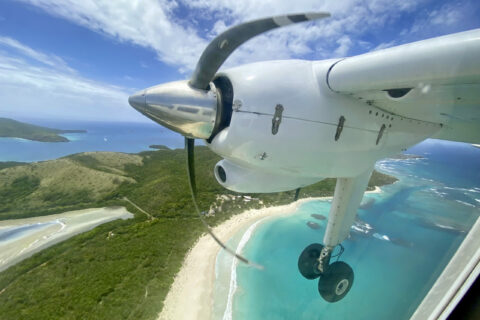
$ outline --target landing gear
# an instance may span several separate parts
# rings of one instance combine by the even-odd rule
[[[336,302],[344,298],[352,287],[354,276],[352,268],[346,263],[342,261],[338,261],[344,249],[341,243],[348,237],[352,225],[355,219],[356,213],[371,175],[374,166],[357,176],[348,178],[337,178],[334,195],[330,209],[327,225],[323,239],[323,245],[318,243],[312,244],[306,247],[299,257],[298,264],[298,268],[303,277],[310,280],[320,278],[318,284],[318,290],[323,299],[329,302]],[[333,249],[339,246],[340,250],[338,254],[332,255]],[[331,258],[336,258],[337,262],[330,263]]]
[[[346,296],[353,284],[354,276],[352,268],[346,263],[342,261],[337,261],[329,265],[332,249],[317,243],[315,243],[306,247],[300,255],[298,261],[298,268],[303,277],[309,280],[320,278],[318,284],[318,290],[321,296],[328,302],[336,302],[342,299]]]
[[[352,268],[346,263],[342,261],[338,261],[329,265],[328,269],[320,278],[318,285],[318,290],[321,296],[327,301],[332,303],[338,301],[342,299],[346,296],[353,284],[354,276]]]
[[[323,248],[323,245],[315,243],[306,247],[300,255],[298,262],[298,268],[303,277],[307,279],[312,280],[317,278],[322,274],[318,269],[318,260],[320,256],[321,252]]]

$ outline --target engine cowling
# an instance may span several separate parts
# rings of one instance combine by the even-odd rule
[[[345,94],[339,94],[331,90],[327,84],[326,77],[335,59],[316,62],[295,60],[262,62],[243,66],[223,71],[216,76],[227,78],[231,86],[232,111],[227,125],[206,142],[212,150],[224,158],[240,166],[256,173],[267,172],[283,177],[313,178],[313,181],[333,177],[354,177],[366,171],[379,159],[399,152],[403,149],[425,139],[440,128],[429,123],[409,121]],[[289,184],[285,182],[280,189]]]

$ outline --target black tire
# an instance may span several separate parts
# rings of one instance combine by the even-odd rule
[[[318,285],[318,289],[320,294],[326,301],[331,303],[336,302],[344,298],[352,287],[354,279],[354,274],[352,268],[346,263],[341,261],[337,261],[330,265],[327,270],[322,276],[319,281]]]
[[[315,243],[306,247],[302,252],[299,257],[298,262],[298,268],[303,277],[307,279],[312,280],[318,278],[320,274],[317,267],[319,262],[317,260],[320,255],[322,248],[323,250],[323,245]]]

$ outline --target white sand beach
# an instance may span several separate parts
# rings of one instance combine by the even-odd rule
[[[104,208],[95,208],[65,212],[59,214],[21,219],[8,220],[0,221],[0,272],[6,269],[12,265],[46,248],[80,233],[90,230],[99,225],[113,220],[133,218],[133,214],[127,211],[125,207],[106,207]]]
[[[164,302],[164,306],[160,314],[158,319],[163,320],[177,320],[210,319],[213,305],[213,292],[215,276],[215,265],[217,255],[221,249],[209,235],[206,234],[199,238],[193,247],[191,248],[184,261],[181,269],[177,275]],[[225,222],[213,229],[214,233],[223,241],[225,242],[237,233],[241,229],[249,226],[262,219],[261,223],[267,220],[262,218],[273,217],[277,217],[294,213],[301,204],[314,200],[328,200],[332,197],[323,197],[321,198],[308,198],[302,199],[288,205],[250,210],[234,216]],[[367,193],[382,193],[381,189],[377,186],[374,191],[370,191]]]

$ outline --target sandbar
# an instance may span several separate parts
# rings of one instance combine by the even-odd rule
[[[126,207],[106,207],[102,208],[92,208],[88,209],[71,211],[52,215],[20,219],[6,220],[0,221],[0,272],[40,251],[59,242],[67,239],[77,234],[90,230],[99,225],[113,220],[133,218],[133,214],[127,211]]]

